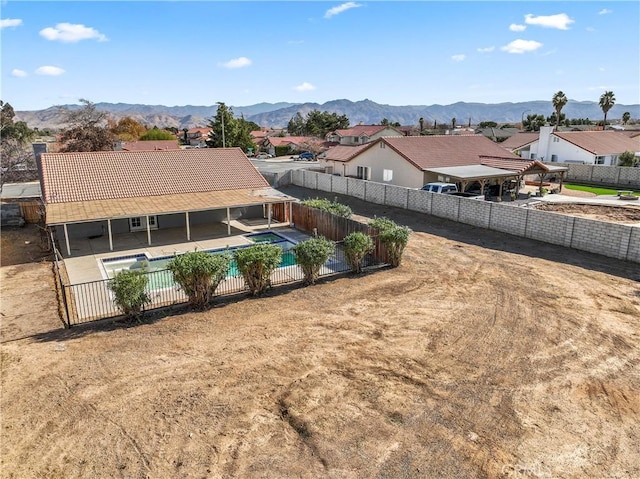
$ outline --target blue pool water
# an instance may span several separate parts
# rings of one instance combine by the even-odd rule
[[[144,253],[126,256],[102,259],[102,265],[109,278],[113,278],[121,270],[140,270],[154,274],[148,274],[150,290],[175,287],[171,273],[166,270],[168,262],[173,259],[174,255],[152,258],[148,258]],[[244,235],[250,240],[256,243],[268,243],[275,244],[281,247],[283,251],[280,267],[294,266],[296,263],[294,254],[290,250],[294,243],[283,236],[273,232],[263,232]],[[210,254],[220,254],[226,252],[233,254],[235,250],[251,246],[250,244],[235,247],[206,250]],[[227,276],[240,276],[235,260],[232,260]]]

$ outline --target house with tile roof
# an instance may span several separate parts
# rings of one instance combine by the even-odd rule
[[[280,147],[284,146],[289,147],[290,154],[313,150],[317,152],[325,147],[325,143],[323,140],[316,137],[302,136],[271,136],[264,139],[260,146],[262,150],[264,150],[273,155],[276,156],[276,147]]]
[[[184,132],[184,136],[183,141],[190,146],[202,148],[206,148],[206,141],[212,128],[204,127],[194,127],[196,128],[191,128]]]
[[[612,166],[617,166],[619,155],[626,151],[631,151],[640,157],[640,137],[630,137],[614,130],[586,131],[573,131],[569,132],[553,131],[553,127],[545,126],[540,129],[538,138],[510,150],[523,158],[536,159],[547,162],[573,163]]]
[[[63,237],[67,255],[72,255],[72,239],[104,235],[108,237],[110,251],[118,248],[117,236],[141,231],[146,233],[149,246],[153,240],[152,230],[180,228],[185,241],[191,241],[191,227],[216,223],[226,223],[230,235],[232,219],[251,218],[263,218],[266,210],[270,225],[272,205],[284,205],[295,200],[273,189],[253,165],[240,148],[206,148],[173,150],[58,153],[42,153],[39,160],[40,181],[46,213],[46,225],[56,230],[59,239]]]
[[[347,146],[337,146],[328,150],[320,162],[327,173],[364,179],[372,181],[420,189],[424,184],[435,181],[447,181],[439,172],[430,171],[436,168],[481,165],[490,159],[512,161],[520,161],[519,157],[505,150],[501,146],[481,135],[436,135],[432,136],[386,137],[357,147]],[[513,172],[510,176],[519,176]]]
[[[346,129],[336,130],[328,133],[325,137],[326,141],[343,145],[358,145],[365,144],[386,136],[404,136],[403,132],[393,127],[382,125],[357,125]]]

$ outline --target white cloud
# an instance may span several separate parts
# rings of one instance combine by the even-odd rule
[[[102,42],[108,40],[106,36],[93,28],[85,26],[81,24],[59,23],[54,27],[47,27],[40,31],[40,35],[48,40],[55,41],[59,41],[65,43],[75,43],[83,40],[94,39]]]
[[[516,24],[512,24],[508,27],[510,31],[519,32],[526,30],[526,25]]]
[[[35,70],[35,73],[39,75],[50,76],[57,76],[61,75],[66,72],[65,71],[64,69],[54,66],[41,66]]]
[[[325,12],[324,18],[327,19],[344,12],[350,9],[355,8],[361,7],[362,5],[355,2],[347,2],[338,6],[331,8]]]
[[[456,62],[461,62],[465,60],[466,59],[466,55],[462,54],[456,54],[451,57],[452,60]]]
[[[525,14],[525,23],[531,25],[535,25],[540,26],[546,28],[553,28],[563,30],[568,30],[570,24],[575,22],[569,16],[564,13],[559,14],[546,16],[535,16],[531,14]]]
[[[527,40],[517,39],[502,47],[501,46],[501,50],[508,52],[506,53],[520,54],[537,50],[544,45],[539,42],[532,40]]]
[[[481,53],[490,53],[494,51],[495,49],[494,45],[489,47],[479,48],[476,50]]]
[[[20,19],[1,19],[0,22],[0,28],[16,27],[22,25],[22,20]]]
[[[605,8],[598,12],[598,15],[604,15],[608,14],[613,13],[613,11]]]
[[[307,82],[303,82],[303,83],[293,88],[294,90],[302,92],[315,90],[316,88],[315,86]]]
[[[247,67],[251,65],[252,61],[245,57],[240,57],[238,58],[232,59],[226,62],[218,64],[221,66],[230,69],[234,69]]]
[[[28,76],[27,72],[24,71],[19,69],[13,69],[11,73],[12,76],[17,77],[24,77]]]

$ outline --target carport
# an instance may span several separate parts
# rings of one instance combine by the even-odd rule
[[[519,177],[518,172],[482,165],[469,165],[465,166],[446,167],[436,168],[431,168],[424,170],[437,175],[438,180],[450,183],[459,183],[461,186],[460,190],[465,191],[468,185],[475,182],[480,183],[481,189],[481,194],[484,194],[485,186],[492,180],[499,180],[500,189],[499,190],[499,197],[502,197],[502,185],[505,179],[514,179]]]

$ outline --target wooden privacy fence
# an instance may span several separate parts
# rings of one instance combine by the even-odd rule
[[[347,218],[338,216],[322,210],[305,206],[299,203],[292,203],[292,221],[296,229],[310,233],[315,233],[330,240],[340,242],[348,235],[355,232],[361,232],[370,236],[374,239],[375,248],[373,256],[382,263],[387,263],[386,249],[378,239],[378,230],[366,224]]]

